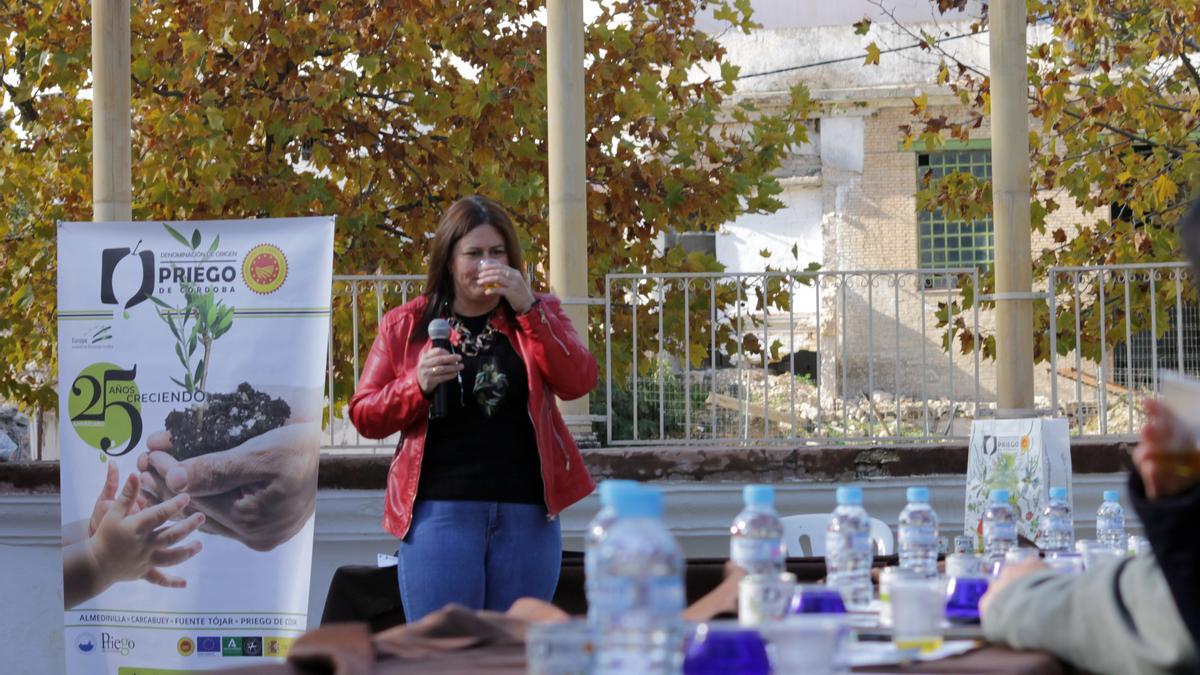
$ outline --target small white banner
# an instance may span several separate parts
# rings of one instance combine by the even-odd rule
[[[322,405],[331,298],[333,218],[301,218],[242,221],[178,222],[60,223],[58,238],[59,401],[60,417],[66,672],[126,674],[225,668],[283,657],[306,626]]]

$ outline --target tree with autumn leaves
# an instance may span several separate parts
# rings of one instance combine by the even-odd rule
[[[335,273],[419,273],[439,214],[455,197],[476,192],[495,197],[514,214],[528,261],[541,267],[547,259],[545,29],[542,3],[535,0],[439,1],[397,0],[159,0],[134,2],[132,16],[133,137],[133,209],[135,219],[175,220],[336,214]],[[743,213],[769,212],[781,207],[773,172],[787,153],[805,140],[806,90],[796,86],[784,108],[765,112],[732,98],[737,68],[725,62],[722,47],[695,27],[697,0],[603,2],[586,30],[586,143],[589,258],[593,295],[602,295],[604,273],[633,270],[705,271],[718,268],[711,256],[655,253],[654,240],[666,230],[714,229]],[[90,13],[85,0],[25,0],[0,7],[0,282],[8,291],[0,300],[0,397],[47,407],[55,406],[55,222],[90,219]],[[707,2],[735,31],[753,29],[748,2]],[[335,297],[335,350],[350,353],[348,297]],[[374,307],[361,306],[367,324],[359,333],[363,351],[373,332]],[[719,77],[693,80],[698,64],[716,64]],[[338,369],[339,399],[350,391],[351,369]],[[594,344],[602,344],[599,321],[592,322]]]
[[[1174,224],[1188,200],[1200,194],[1200,3],[1159,0],[1027,0],[1031,38],[1028,45],[1032,229],[1054,242],[1043,250],[1034,250],[1034,279],[1044,283],[1050,267],[1158,262],[1182,259]],[[1035,359],[1049,359],[1051,325],[1058,334],[1057,350],[1062,356],[1079,347],[1083,357],[1095,361],[1130,333],[1157,328],[1156,340],[1174,325],[1177,291],[1185,303],[1197,302],[1195,284],[1166,275],[1131,274],[1129,310],[1124,299],[1124,274],[1082,278],[1088,286],[1076,299],[1071,274],[1058,277],[1056,316],[1051,316],[1046,302],[1034,303]],[[949,139],[967,140],[988,114],[990,83],[987,71],[958,59],[942,43],[945,36],[901,25],[920,49],[939,58],[937,84],[947,87],[961,102],[961,115],[954,116],[914,99],[914,123],[903,128],[906,142],[920,141],[934,149]],[[949,217],[971,220],[989,215],[992,201],[989,181],[958,172],[920,185],[918,207],[942,209]],[[1092,220],[1047,232],[1047,217],[1070,200]],[[984,355],[994,355],[994,336],[973,334],[961,321],[956,331],[965,352],[981,339]],[[967,0],[933,0],[941,13],[967,9]],[[986,32],[988,19],[986,2],[970,33]],[[874,42],[867,46],[866,64],[879,64],[880,48]],[[1150,293],[1157,293],[1157,317],[1150,317]],[[993,280],[987,274],[980,292],[991,293]],[[1074,322],[1077,308],[1082,322],[1077,342]],[[963,310],[977,301],[969,293],[962,300]],[[861,35],[869,31],[870,21],[856,24]],[[988,310],[995,303],[980,302]]]

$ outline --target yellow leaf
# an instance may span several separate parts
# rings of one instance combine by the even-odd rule
[[[1153,192],[1155,199],[1159,206],[1167,206],[1173,202],[1178,193],[1178,187],[1174,181],[1169,178],[1165,173],[1156,179],[1153,184]]]
[[[923,112],[927,109],[928,101],[928,96],[926,92],[922,92],[919,97],[911,99],[913,103],[914,107],[912,111],[914,115]]]
[[[873,42],[867,45],[866,52],[867,52],[864,65],[880,65],[880,50],[876,43]]]

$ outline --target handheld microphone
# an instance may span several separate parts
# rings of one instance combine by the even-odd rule
[[[429,419],[445,419],[449,414],[451,409],[452,393],[451,388],[457,384],[453,381],[446,381],[437,385],[433,391],[429,415]],[[449,352],[453,350],[449,338],[451,328],[447,320],[440,318],[436,318],[430,321],[428,328],[428,334],[433,347],[444,349]]]

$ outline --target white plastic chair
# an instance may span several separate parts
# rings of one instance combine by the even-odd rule
[[[825,531],[832,514],[803,514],[781,517],[784,528],[784,539],[788,557],[819,557],[825,554]],[[893,534],[889,526],[880,519],[872,517],[870,521],[870,536],[876,555],[891,555],[895,551]]]

